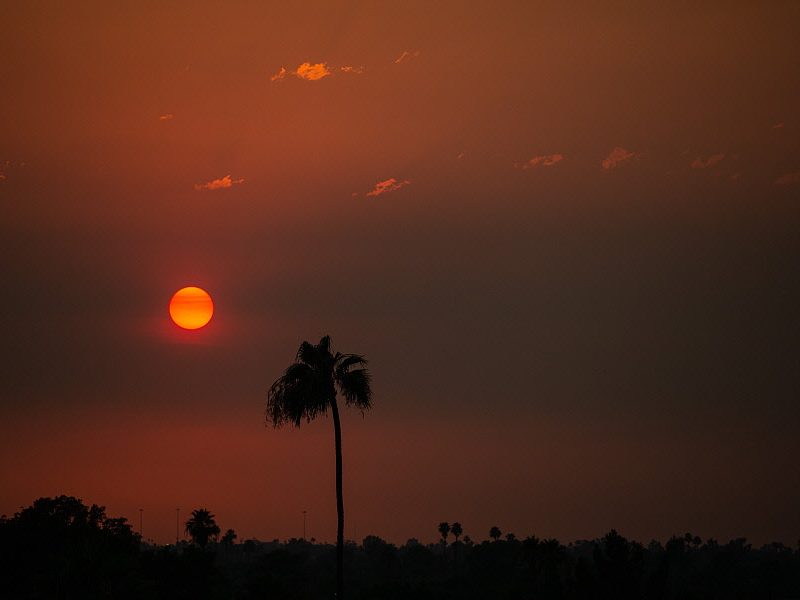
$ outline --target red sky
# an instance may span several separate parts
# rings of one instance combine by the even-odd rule
[[[593,538],[613,527],[640,540],[683,533],[792,542],[800,535],[797,425],[800,421],[798,359],[800,180],[800,7],[793,3],[664,6],[494,3],[478,9],[458,3],[304,4],[235,3],[150,6],[83,2],[69,7],[41,4],[4,8],[0,71],[0,240],[0,511],[9,514],[41,495],[73,494],[135,520],[145,508],[145,535],[166,542],[174,535],[174,508],[208,507],[244,537],[299,536],[305,508],[315,537],[334,539],[333,438],[329,420],[278,432],[263,427],[264,394],[303,341],[330,334],[339,350],[366,354],[374,375],[375,410],[344,417],[347,535],[433,540],[439,520],[460,520],[472,539],[485,539],[491,524],[522,535]],[[181,333],[168,321],[167,302],[183,285],[201,285],[215,297],[215,316],[207,329]]]

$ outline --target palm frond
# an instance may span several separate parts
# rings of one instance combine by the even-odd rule
[[[303,419],[310,421],[319,414],[326,412],[329,395],[325,389],[324,383],[313,368],[306,364],[297,362],[289,366],[281,377],[276,380],[269,389],[266,408],[266,422],[276,427],[289,423],[299,427]]]
[[[330,336],[324,336],[316,346],[306,341],[301,344],[296,355],[296,360],[306,364],[321,372],[332,369],[334,358],[330,350],[331,342]]]
[[[372,393],[370,385],[371,378],[367,369],[362,368],[345,371],[337,379],[338,386],[348,406],[355,406],[363,412],[371,408],[371,403]]]
[[[331,339],[329,335],[324,335],[321,339],[317,347],[319,353],[331,355]]]
[[[296,361],[312,366],[317,363],[317,347],[305,340],[300,346],[296,355]]]
[[[355,406],[363,412],[371,407],[370,375],[366,368],[367,361],[362,355],[352,354],[332,353],[330,336],[325,335],[316,346],[306,341],[299,346],[296,359],[272,385],[268,391],[265,415],[266,422],[277,428],[287,423],[299,427],[303,419],[309,421],[321,414],[325,414],[330,404],[336,397],[337,389],[345,397],[345,404]]]
[[[343,374],[350,370],[351,367],[356,365],[365,366],[367,365],[367,360],[362,355],[354,354],[345,354],[337,353],[335,359],[335,375],[337,379]]]

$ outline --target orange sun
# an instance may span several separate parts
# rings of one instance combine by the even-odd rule
[[[175,324],[182,328],[192,330],[202,328],[211,320],[214,308],[213,302],[209,294],[204,290],[198,287],[184,287],[176,292],[172,297],[169,304],[169,313]]]

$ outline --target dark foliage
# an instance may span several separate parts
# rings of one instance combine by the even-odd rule
[[[194,543],[198,545],[204,549],[210,540],[215,540],[220,533],[220,529],[215,520],[215,516],[211,512],[204,508],[200,508],[192,511],[190,518],[185,522],[185,533],[189,535]]]
[[[650,600],[800,598],[800,550],[773,543],[756,550],[742,538],[723,544],[689,535],[674,537],[664,545],[653,541],[646,547],[612,531],[600,539],[564,545],[553,539],[492,535],[493,541],[424,545],[413,539],[398,547],[375,536],[367,536],[360,545],[346,544],[348,594],[357,600],[519,598],[593,600],[620,598]],[[247,600],[261,598],[309,600],[329,597],[334,584],[335,546],[298,540],[263,543],[252,539],[238,544],[230,534],[224,542],[209,541],[205,549],[191,545],[155,547],[141,543],[124,519],[107,518],[102,507],[88,507],[74,497],[42,498],[10,519],[0,519],[0,597],[7,599],[226,599]]]
[[[41,498],[9,519],[0,519],[0,566],[3,598],[137,598],[141,577],[138,571],[140,541],[125,519],[108,518],[103,507],[95,505],[88,507],[74,497],[60,496],[56,498]]]

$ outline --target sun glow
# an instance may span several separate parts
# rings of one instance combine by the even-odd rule
[[[214,309],[213,301],[206,291],[198,287],[184,287],[176,292],[172,297],[169,304],[169,313],[174,323],[184,329],[193,330],[201,328],[211,320]]]

